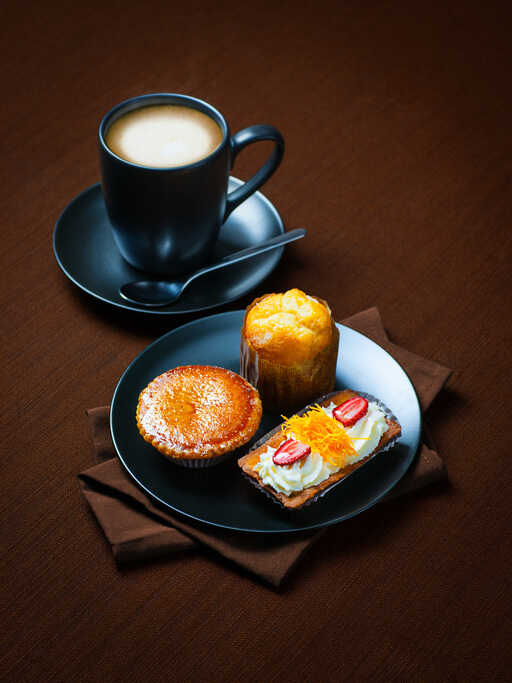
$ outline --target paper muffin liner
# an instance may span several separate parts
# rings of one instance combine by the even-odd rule
[[[241,331],[240,374],[258,390],[264,410],[270,413],[290,416],[317,396],[334,390],[339,341],[339,331],[331,316],[331,329],[333,341],[310,359],[290,365],[284,365],[264,359],[247,342],[244,334],[247,315],[252,308],[270,295],[266,295],[256,299],[247,307]],[[330,309],[326,301],[315,297],[311,297],[323,305],[330,314]]]
[[[330,491],[337,485],[347,480],[350,475],[357,471],[375,457],[391,448],[400,436],[399,434],[391,439],[383,446],[359,462],[359,466],[351,471],[344,477],[334,482],[303,503],[300,507],[294,508],[287,507],[277,498],[271,493],[261,486],[258,481],[243,472],[244,476],[259,490],[265,494],[271,501],[287,511],[296,515]],[[356,391],[357,395],[377,404],[384,414],[386,418],[394,422],[398,422],[397,418],[389,408],[381,401],[372,395],[364,392]],[[338,394],[341,390],[337,390],[329,393],[319,398],[296,413],[298,415],[302,415],[312,408],[314,405],[319,404]],[[249,453],[261,446],[273,436],[281,430],[281,425],[277,426],[254,444]]]
[[[173,457],[162,454],[166,459],[174,464],[187,468],[192,468],[196,469],[210,467],[219,464],[223,462],[233,455],[235,451],[233,450],[225,453],[210,457],[204,458],[192,458],[194,459]]]

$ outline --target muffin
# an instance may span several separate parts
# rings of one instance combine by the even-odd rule
[[[238,464],[251,482],[285,508],[295,510],[311,503],[368,461],[380,452],[390,447],[401,434],[400,424],[387,408],[375,398],[346,389],[324,399],[318,404],[309,407],[288,419],[278,428],[262,439],[253,450],[238,460]]]
[[[190,365],[174,368],[155,378],[140,394],[136,414],[137,423],[140,434],[160,452],[178,464],[190,467],[204,467],[219,463],[230,455],[233,450],[248,442],[257,430],[262,416],[262,405],[257,391],[244,379],[230,370],[213,366]]]
[[[292,289],[284,293],[272,293],[257,299],[246,309],[241,334],[240,374],[258,389],[264,410],[273,413],[290,415],[317,397],[334,390],[339,337],[339,332],[331,316],[330,308],[325,301],[306,294],[298,289]]]

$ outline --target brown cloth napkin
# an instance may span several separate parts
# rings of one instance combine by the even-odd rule
[[[108,406],[87,410],[90,426],[96,465],[78,475],[79,485],[106,536],[118,563],[165,555],[201,547],[207,547],[273,585],[279,586],[299,560],[324,530],[319,530],[293,533],[283,535],[255,534],[224,530],[196,523],[191,523],[154,503],[132,480],[117,457],[110,435],[109,418],[110,410]],[[372,308],[344,320],[343,324],[363,334],[376,342],[395,358],[407,373],[416,390],[422,411],[426,410],[448,380],[452,371],[397,346],[389,341],[377,308]],[[425,432],[417,454],[407,473],[384,500],[392,498],[422,487],[446,476],[446,469]]]

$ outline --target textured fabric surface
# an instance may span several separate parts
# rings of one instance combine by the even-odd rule
[[[250,3],[191,1],[183,5],[147,0],[77,3],[4,0],[1,4],[0,78],[2,87],[0,180],[2,341],[1,520],[0,680],[12,681],[422,681],[505,681],[512,667],[510,568],[512,442],[506,410],[511,401],[512,87],[511,9],[506,0],[403,1],[312,0]],[[132,359],[159,336],[210,311],[180,316],[132,314],[89,297],[62,273],[52,253],[52,232],[59,215],[73,198],[99,180],[96,134],[102,117],[115,105],[131,96],[158,91],[184,92],[208,100],[226,114],[233,132],[258,122],[276,125],[287,140],[283,164],[262,191],[278,210],[287,229],[306,227],[307,237],[287,246],[277,269],[249,293],[218,310],[243,310],[256,296],[297,287],[328,301],[336,321],[376,306],[393,345],[454,371],[445,388],[425,411],[425,422],[450,477],[376,506],[325,531],[277,590],[207,548],[118,564],[75,478],[94,463],[86,409],[110,404],[117,382]],[[264,142],[239,154],[232,175],[246,179],[269,153]]]

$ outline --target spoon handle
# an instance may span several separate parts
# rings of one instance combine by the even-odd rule
[[[232,264],[276,248],[280,246],[299,239],[306,235],[306,230],[301,228],[284,233],[270,239],[261,244],[255,245],[235,253],[225,256],[217,262],[201,269],[188,278],[188,281],[209,272],[222,268],[228,264]]]
[[[266,251],[299,239],[305,236],[307,230],[303,229],[296,229],[277,236],[268,240],[263,244],[256,245],[249,247],[234,254],[230,254],[222,258],[219,263],[233,263]]]

